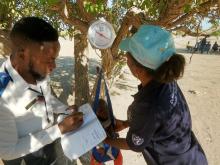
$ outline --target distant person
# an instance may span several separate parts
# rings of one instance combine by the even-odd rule
[[[208,165],[205,154],[192,130],[191,116],[188,105],[182,92],[176,80],[183,76],[185,64],[185,58],[181,55],[177,54],[174,46],[174,42],[171,34],[167,31],[157,26],[149,25],[142,25],[134,35],[121,41],[119,47],[122,51],[126,51],[127,64],[131,72],[140,82],[137,93],[133,95],[134,99],[127,112],[129,127],[126,138],[119,138],[115,139],[107,138],[104,142],[121,149],[131,150],[142,153],[148,165]]]
[[[205,49],[206,42],[207,36],[205,36],[201,41],[200,46],[200,51],[202,55]]]
[[[200,47],[200,43],[202,43],[197,41],[193,49],[194,52],[197,52],[199,49]]]
[[[206,45],[205,44],[204,52],[205,50],[208,55],[211,47],[211,45],[209,41],[208,41]]]
[[[215,42],[212,47],[213,52],[214,52],[218,51],[218,47],[219,47],[217,42]]]
[[[190,45],[190,41],[188,41],[186,47],[188,52],[192,52],[193,51],[193,47]]]

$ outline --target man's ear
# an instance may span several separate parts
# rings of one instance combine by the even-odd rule
[[[16,52],[17,56],[21,59],[24,60],[25,56],[25,50],[22,48],[18,48]]]
[[[141,68],[140,67],[141,71],[140,71],[142,76],[147,77],[145,76],[149,76],[149,74],[145,69]]]
[[[135,70],[136,74],[136,77],[139,79],[143,78],[141,77],[146,77],[146,73],[148,76],[148,74],[145,69],[144,69],[141,67],[135,67],[136,71]]]
[[[141,71],[141,69],[135,65],[133,65],[133,73],[135,77],[139,78],[139,75]]]
[[[18,54],[20,59],[23,60],[29,59],[30,49],[27,47],[23,47],[18,50]]]

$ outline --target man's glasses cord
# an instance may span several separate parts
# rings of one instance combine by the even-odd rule
[[[45,100],[44,101],[46,112],[47,122],[50,123],[49,114],[48,116],[48,111],[47,107],[46,100]],[[42,89],[40,85],[40,89],[42,94],[44,98],[45,99],[44,94]]]

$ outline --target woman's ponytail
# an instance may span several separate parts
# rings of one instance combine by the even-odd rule
[[[170,57],[170,59],[163,63],[154,73],[154,79],[159,82],[164,83],[172,82],[173,81],[178,79],[182,77],[184,73],[185,61],[185,57],[179,54],[174,54],[174,55]]]

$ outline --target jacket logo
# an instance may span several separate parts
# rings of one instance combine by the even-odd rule
[[[132,141],[135,145],[139,146],[143,144],[144,140],[144,139],[134,134],[132,134]]]

